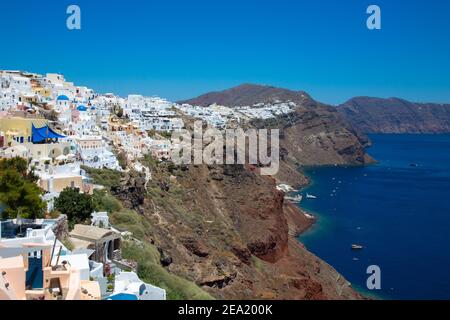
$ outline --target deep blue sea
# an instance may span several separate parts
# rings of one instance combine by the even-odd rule
[[[366,270],[369,265],[378,265],[381,269],[381,290],[369,291],[375,296],[385,299],[450,299],[450,135],[370,135],[373,145],[368,151],[379,163],[375,165],[364,167],[328,167],[307,169],[306,173],[314,183],[300,192],[304,194],[308,192],[316,196],[315,200],[304,199],[300,206],[318,217],[317,224],[299,238],[308,249],[330,264],[357,288],[362,292],[368,292],[366,286],[367,275]],[[362,244],[365,248],[360,251],[350,250],[353,243]]]

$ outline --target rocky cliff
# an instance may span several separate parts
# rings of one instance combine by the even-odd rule
[[[305,93],[270,87],[251,85],[244,85],[219,93],[213,93],[185,102],[205,106],[215,103],[230,106],[250,105],[280,101],[294,102],[296,106],[293,113],[267,121],[254,121],[244,124],[249,127],[280,129],[282,162],[279,174],[275,177],[260,176],[256,167],[247,165],[208,166],[204,165],[175,166],[168,163],[157,163],[148,156],[142,163],[151,169],[153,178],[145,188],[137,173],[131,173],[112,191],[127,207],[140,213],[146,220],[145,238],[152,244],[158,247],[162,264],[170,273],[186,278],[217,298],[228,299],[358,299],[363,298],[351,288],[349,283],[330,266],[309,252],[297,241],[296,236],[314,222],[295,206],[284,201],[284,194],[276,190],[277,182],[287,182],[293,185],[303,185],[308,182],[298,169],[301,165],[334,164],[363,164],[371,160],[363,149],[369,143],[367,138],[342,119],[334,108],[318,103]]]
[[[414,103],[402,99],[394,98],[386,99],[366,97],[358,97],[350,100],[342,105],[338,106],[338,110],[341,115],[356,127],[366,133],[446,133],[450,132],[450,104]]]
[[[146,239],[160,249],[162,263],[168,271],[192,281],[216,298],[229,299],[357,299],[361,298],[341,276],[331,267],[307,251],[295,238],[298,233],[311,225],[312,221],[295,207],[284,202],[283,194],[276,190],[274,178],[259,176],[255,168],[238,165],[226,166],[189,166],[178,168],[165,164],[154,165],[148,163],[154,173],[154,178],[150,183],[146,193],[142,193],[135,174],[126,178],[116,190],[116,195],[126,205],[144,215],[151,225],[146,232]],[[134,199],[144,199],[144,201],[127,201],[130,197]]]

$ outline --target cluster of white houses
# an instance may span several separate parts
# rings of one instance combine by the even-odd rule
[[[108,168],[120,171],[119,165],[112,152],[113,147],[130,157],[131,162],[143,153],[135,151],[144,149],[155,150],[163,143],[157,139],[149,137],[148,132],[171,132],[183,128],[184,124],[173,108],[173,104],[161,98],[132,95],[125,99],[111,94],[100,95],[86,87],[77,86],[65,80],[64,76],[56,74],[39,75],[17,71],[0,71],[0,147],[4,156],[17,152],[22,153],[25,147],[33,158],[49,158],[54,159],[59,156],[75,155],[84,165],[96,168]],[[37,144],[38,140],[32,141],[33,131],[32,123],[37,130],[48,126],[53,131],[47,136],[42,136],[43,140],[54,139],[52,146],[55,152],[45,154],[45,150],[40,150],[41,154],[37,155],[31,149],[37,149],[29,144]],[[165,154],[167,150],[156,150],[157,154],[161,153]],[[42,119],[46,112],[48,120]],[[14,149],[4,150],[10,146]],[[120,112],[120,117],[115,116]]]
[[[220,129],[225,129],[234,125],[247,122],[252,120],[259,119],[266,120],[294,112],[296,104],[292,102],[273,102],[275,103],[259,104],[251,106],[236,106],[232,108],[215,104],[206,107],[194,106],[187,104],[177,105],[173,106],[190,117],[203,120],[211,126]]]
[[[146,154],[151,154],[160,160],[171,160],[173,147],[171,140],[163,138],[165,134],[154,134],[155,132],[168,133],[184,128],[183,115],[204,121],[214,128],[222,129],[255,119],[268,119],[292,112],[296,106],[293,102],[278,102],[248,106],[227,107],[214,104],[207,107],[200,107],[187,104],[178,105],[157,97],[145,97],[141,95],[130,95],[125,99],[110,93],[98,95],[92,89],[69,82],[61,74],[50,74],[42,75],[17,71],[0,71],[0,157],[10,158],[18,156],[32,159],[41,178],[41,184],[49,193],[58,192],[61,185],[75,185],[83,189],[84,178],[80,165],[98,169],[105,168],[116,170],[142,165],[137,162]],[[121,153],[127,163],[118,164],[117,153]]]
[[[183,126],[181,119],[176,117],[169,102],[161,99],[132,96],[128,99],[123,99],[112,94],[99,95],[89,88],[77,86],[65,80],[62,75],[50,74],[44,76],[16,71],[0,71],[0,158],[11,158],[20,157],[30,160],[30,166],[39,177],[38,184],[45,192],[43,196],[49,212],[53,209],[53,202],[65,188],[76,188],[85,193],[92,193],[95,186],[91,184],[82,166],[100,169],[124,170],[119,164],[115,150],[126,155],[127,169],[132,167],[146,174],[147,178],[151,178],[151,172],[137,161],[147,153],[152,153],[160,159],[170,159],[171,145],[169,140],[152,138],[147,134],[149,130],[170,132]],[[123,234],[109,225],[107,213],[92,213],[92,226],[76,225],[69,235],[70,242],[74,248],[70,250],[55,237],[55,226],[60,223],[56,220],[44,220],[26,221],[20,218],[0,222],[0,299],[36,300],[83,299],[134,300],[165,299],[165,290],[142,282],[133,271],[126,272],[121,269],[133,269],[121,260],[120,245]],[[117,109],[121,112],[120,116],[116,115]]]
[[[65,187],[77,187],[83,192],[92,192],[93,188],[82,169],[82,165],[97,169],[105,168],[119,171],[130,168],[139,168],[150,178],[152,173],[138,161],[148,153],[160,160],[171,160],[172,142],[159,135],[150,136],[149,132],[169,132],[181,129],[185,124],[172,108],[173,104],[163,99],[154,97],[150,98],[132,94],[126,99],[110,94],[98,95],[90,88],[77,86],[65,80],[64,76],[56,74],[41,75],[16,71],[0,71],[0,98],[1,102],[0,121],[0,158],[20,157],[32,160],[31,165],[39,177],[39,186],[46,191],[45,198],[48,204],[48,209],[52,210],[54,200]],[[122,154],[126,163],[120,165],[117,157],[118,152]]]
[[[147,179],[151,179],[151,171],[138,161],[148,153],[162,161],[171,161],[173,146],[166,134],[184,128],[183,116],[199,119],[220,130],[253,119],[268,119],[293,112],[296,104],[279,102],[250,106],[243,106],[232,108],[216,105],[201,107],[185,104],[179,105],[157,97],[148,97],[133,95],[123,98],[110,93],[99,95],[89,88],[75,85],[59,74],[42,75],[17,71],[0,71],[0,158],[10,158],[21,157],[29,160],[39,178],[38,184],[45,192],[43,198],[47,203],[48,211],[52,211],[54,201],[65,188],[76,188],[85,193],[91,193],[96,186],[92,185],[82,166],[99,169],[126,170],[133,168],[145,174]],[[165,290],[141,282],[135,273],[121,271],[120,243],[122,234],[109,225],[107,213],[92,213],[93,226],[77,225],[69,236],[76,249],[70,250],[57,240],[54,231],[59,222],[55,220],[25,221],[18,219],[0,222],[0,299],[165,299]],[[117,154],[124,156],[126,164],[119,163]],[[112,273],[116,277],[111,280]]]

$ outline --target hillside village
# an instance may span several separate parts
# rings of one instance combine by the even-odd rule
[[[42,75],[17,71],[0,71],[0,159],[14,161],[19,158],[27,161],[29,171],[36,175],[35,183],[42,191],[41,197],[45,204],[46,217],[38,219],[23,218],[19,213],[15,218],[3,213],[0,228],[0,299],[23,300],[79,299],[88,300],[133,300],[166,299],[166,290],[141,281],[135,272],[135,266],[121,257],[121,245],[124,240],[139,242],[130,232],[117,230],[110,222],[108,212],[92,212],[88,220],[70,225],[71,230],[67,229],[67,216],[50,217],[55,210],[55,203],[63,192],[72,189],[89,196],[105,187],[94,183],[88,172],[92,170],[109,170],[113,172],[126,172],[133,170],[142,174],[147,182],[152,179],[151,169],[141,163],[147,155],[160,162],[170,162],[173,148],[170,138],[170,133],[184,128],[184,118],[201,119],[209,125],[219,129],[235,126],[253,119],[270,119],[278,115],[292,112],[296,104],[277,102],[270,104],[231,108],[214,104],[208,107],[172,103],[162,98],[133,95],[123,98],[110,93],[98,94],[88,87],[78,86],[58,74]]]

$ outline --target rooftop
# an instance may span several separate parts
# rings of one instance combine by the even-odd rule
[[[100,228],[93,226],[82,225],[78,224],[79,225],[75,225],[74,229],[70,233],[71,238],[76,238],[81,239],[87,241],[95,241],[102,240],[100,239],[113,235],[117,235],[119,238],[120,236],[121,235],[111,230]]]
[[[60,101],[70,101],[70,99],[65,95],[61,95],[57,97],[57,100]]]

